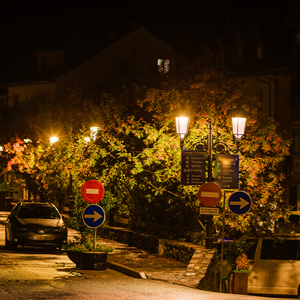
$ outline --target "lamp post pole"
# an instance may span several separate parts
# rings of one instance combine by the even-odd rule
[[[211,119],[209,119],[208,130],[207,141],[208,145],[208,182],[213,182],[212,170],[213,150],[213,137],[212,124]],[[207,215],[206,218],[206,249],[212,249],[213,247],[212,225],[213,221],[212,220],[213,215]]]
[[[246,118],[245,113],[242,109],[238,108],[232,111],[232,125],[233,135],[235,136],[236,140],[237,149],[239,149],[239,146],[241,138],[244,134],[245,127],[246,123]],[[176,127],[176,131],[180,138],[180,147],[182,151],[183,149],[185,136],[188,134],[190,117],[188,113],[184,112],[185,113],[181,112],[181,116],[175,116]],[[207,155],[208,169],[208,173],[207,182],[213,182],[212,166],[213,156],[213,150],[214,144],[213,137],[212,122],[210,118],[208,122],[207,145]],[[206,249],[213,249],[212,225],[212,215],[206,215]]]
[[[74,213],[74,205],[73,188],[73,181],[72,174],[72,170],[70,167],[69,188],[69,195],[68,200],[69,212],[69,216],[70,218],[73,217]]]

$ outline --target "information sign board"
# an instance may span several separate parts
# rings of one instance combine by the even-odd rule
[[[205,154],[203,151],[195,150],[183,150],[182,152],[181,171],[181,183],[184,185],[200,185],[204,183],[205,181]]]
[[[214,176],[215,178],[215,182],[219,185],[221,189],[238,189],[239,187],[239,156],[235,154],[216,154],[215,156],[216,160],[215,165],[215,172]]]

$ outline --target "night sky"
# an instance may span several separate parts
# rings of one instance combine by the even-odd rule
[[[231,0],[168,1],[128,0],[119,1],[115,0],[106,1],[102,0],[95,1],[87,0],[80,1],[64,0],[56,1],[45,0],[31,1],[27,0],[19,1],[9,0],[0,2],[1,53],[0,66],[2,73],[8,70],[17,69],[22,66],[26,68],[29,63],[33,52],[71,48],[89,47],[94,39],[99,41],[107,39],[108,32],[116,32],[119,37],[137,28],[143,26],[179,50],[186,51],[188,47],[193,48],[191,41],[196,39],[200,32],[204,31],[208,34],[214,35],[216,32],[214,28],[222,28],[228,10],[247,25],[249,18],[255,18],[266,24],[270,23],[269,30],[273,30],[276,35],[276,26],[280,27],[291,0],[261,0],[257,1]]]

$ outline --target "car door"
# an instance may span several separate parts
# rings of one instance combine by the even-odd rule
[[[267,238],[262,238],[258,246],[258,258],[257,256],[252,270],[253,282],[256,287],[253,291],[257,293],[270,294],[297,295],[298,286],[300,282],[300,239],[294,238],[281,239]]]

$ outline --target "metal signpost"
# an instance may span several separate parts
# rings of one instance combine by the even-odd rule
[[[84,211],[82,215],[83,221],[85,224],[87,226],[95,229],[94,236],[94,240],[93,251],[95,252],[97,236],[97,228],[103,224],[105,220],[105,213],[102,207],[98,205],[96,205],[94,203],[101,201],[104,196],[105,191],[102,183],[96,180],[89,180],[82,186],[81,193],[85,201],[89,203],[93,203],[94,205],[88,206]]]

